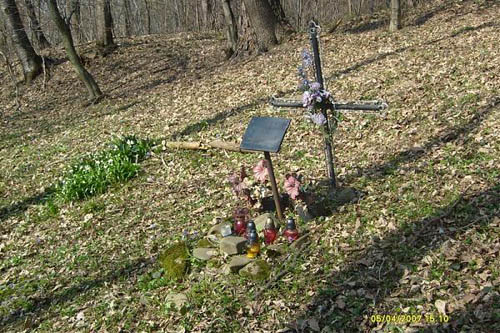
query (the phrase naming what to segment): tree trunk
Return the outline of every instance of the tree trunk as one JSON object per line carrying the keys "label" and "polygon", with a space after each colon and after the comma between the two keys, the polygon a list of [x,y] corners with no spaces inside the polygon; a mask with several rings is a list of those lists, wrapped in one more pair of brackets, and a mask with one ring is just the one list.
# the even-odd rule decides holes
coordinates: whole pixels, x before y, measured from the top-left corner
{"label": "tree trunk", "polygon": [[250,39],[255,40],[255,43],[251,43],[252,47],[248,51],[266,52],[272,47],[278,44],[278,41],[276,35],[276,27],[278,23],[278,20],[268,0],[243,0],[247,14],[248,19],[250,23],[250,27],[249,31],[241,31],[245,33],[245,37],[239,40],[244,42],[243,43],[247,44],[246,39]]}
{"label": "tree trunk", "polygon": [[32,46],[24,29],[15,0],[0,0],[0,8],[7,27],[11,35],[15,50],[22,64],[25,83],[29,84],[34,78],[42,72],[42,59],[35,51]]}
{"label": "tree trunk", "polygon": [[208,30],[212,29],[211,22],[212,9],[212,5],[210,0],[201,0],[201,13],[202,25],[204,29],[208,29]]}
{"label": "tree trunk", "polygon": [[144,0],[146,15],[146,34],[149,35],[151,34],[151,17],[150,8],[149,4],[147,0]]}
{"label": "tree trunk", "polygon": [[222,0],[222,4],[226,25],[226,30],[228,49],[228,54],[227,52],[228,57],[232,55],[236,51],[238,42],[238,37],[237,26],[235,18],[232,10],[230,4],[230,0]]}
{"label": "tree trunk", "polygon": [[98,49],[105,52],[114,46],[113,40],[112,29],[112,19],[110,5],[110,0],[96,0],[96,26],[97,30],[96,43]]}
{"label": "tree trunk", "polygon": [[297,12],[297,30],[301,31],[300,30],[302,24],[303,6],[302,0],[297,0],[298,2],[297,7],[298,5]]}
{"label": "tree trunk", "polygon": [[283,8],[281,4],[280,0],[267,0],[269,3],[276,18],[277,22],[278,31],[280,31],[280,34],[285,35],[289,35],[296,31],[290,23],[286,16]]}
{"label": "tree trunk", "polygon": [[400,0],[391,0],[391,15],[390,26],[389,30],[392,32],[399,30],[401,27],[400,19],[401,17]]}
{"label": "tree trunk", "polygon": [[80,24],[81,17],[80,16],[80,1],[78,0],[67,0],[66,5],[67,5],[66,10],[68,16],[69,14],[70,18],[70,19],[68,23],[69,25],[70,30],[72,33],[73,38],[77,43],[81,41],[82,37],[81,35]]}
{"label": "tree trunk", "polygon": [[126,37],[130,37],[132,33],[132,30],[130,17],[131,13],[130,4],[129,0],[123,0],[124,14],[124,29],[125,35]]}
{"label": "tree trunk", "polygon": [[68,26],[62,18],[57,5],[57,0],[47,0],[50,14],[59,31],[61,34],[64,46],[69,59],[79,77],[83,82],[88,90],[89,96],[92,101],[98,101],[103,95],[97,84],[91,74],[84,67],[74,47],[72,36]]}
{"label": "tree trunk", "polygon": [[50,44],[46,38],[42,30],[39,22],[36,16],[35,10],[31,0],[24,0],[24,1],[29,19],[31,29],[33,32],[39,48],[40,50],[46,48],[50,46]]}

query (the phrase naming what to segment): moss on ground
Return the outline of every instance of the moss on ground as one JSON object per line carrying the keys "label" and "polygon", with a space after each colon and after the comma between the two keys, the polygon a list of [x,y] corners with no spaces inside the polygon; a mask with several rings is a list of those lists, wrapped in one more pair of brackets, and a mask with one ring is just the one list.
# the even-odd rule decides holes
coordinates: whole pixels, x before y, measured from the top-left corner
{"label": "moss on ground", "polygon": [[185,275],[188,268],[188,259],[189,253],[187,244],[184,242],[179,242],[166,249],[160,256],[159,261],[164,270],[166,277],[172,280],[180,280]]}

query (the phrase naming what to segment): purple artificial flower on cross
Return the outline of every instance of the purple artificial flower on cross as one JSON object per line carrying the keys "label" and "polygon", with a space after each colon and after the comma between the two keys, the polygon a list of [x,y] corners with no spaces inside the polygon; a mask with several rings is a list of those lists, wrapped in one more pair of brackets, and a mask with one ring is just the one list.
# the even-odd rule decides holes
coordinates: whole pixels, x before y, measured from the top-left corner
{"label": "purple artificial flower on cross", "polygon": [[315,124],[319,126],[321,126],[325,125],[327,121],[322,112],[308,115],[308,118]]}
{"label": "purple artificial flower on cross", "polygon": [[311,53],[305,49],[303,49],[301,55],[302,53],[302,61],[303,67],[304,69],[309,67],[311,66],[313,61]]}
{"label": "purple artificial flower on cross", "polygon": [[310,89],[313,91],[319,91],[321,89],[321,85],[317,82],[314,82],[310,85]]}

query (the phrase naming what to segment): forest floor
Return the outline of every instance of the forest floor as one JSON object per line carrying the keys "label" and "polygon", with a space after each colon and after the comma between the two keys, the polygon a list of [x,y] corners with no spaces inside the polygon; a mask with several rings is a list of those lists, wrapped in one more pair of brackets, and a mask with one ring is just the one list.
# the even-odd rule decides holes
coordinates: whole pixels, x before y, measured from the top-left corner
{"label": "forest floor", "polygon": [[[53,208],[44,201],[48,188],[62,177],[72,161],[89,152],[101,151],[115,135],[128,134],[161,140],[207,141],[215,139],[239,142],[251,116],[279,116],[293,119],[280,153],[273,157],[279,185],[287,172],[298,172],[315,187],[325,176],[321,133],[304,119],[302,110],[274,109],[267,102],[271,95],[298,96],[296,77],[302,49],[309,47],[307,33],[300,34],[264,55],[234,62],[226,62],[221,51],[225,41],[211,34],[190,33],[119,40],[118,50],[104,58],[92,56],[91,44],[79,47],[88,67],[108,97],[98,105],[82,107],[86,92],[68,63],[61,60],[31,86],[19,88],[19,108],[5,67],[1,67],[0,198],[0,331],[61,332],[81,331],[124,332],[262,332],[311,331],[334,332],[374,331],[500,332],[500,139],[500,4],[496,1],[436,1],[405,16],[403,30],[391,34],[376,21],[359,22],[354,29],[321,35],[324,70],[328,88],[338,100],[384,99],[391,107],[384,115],[345,114],[334,137],[335,159],[340,186],[354,188],[363,195],[355,202],[338,207],[331,215],[299,224],[301,231],[309,230],[311,243],[277,282],[255,298],[265,283],[254,283],[239,276],[221,274],[221,268],[191,259],[190,273],[182,282],[166,282],[155,258],[184,234],[205,234],[215,217],[230,217],[237,202],[226,180],[230,171],[255,165],[260,156],[219,150],[193,151],[159,148],[141,164],[141,173],[130,181],[114,186],[101,195]],[[176,311],[165,297],[172,292],[184,293],[189,301],[183,311]],[[381,315],[421,315],[418,320],[400,323],[377,322]],[[52,49],[44,55],[63,60],[62,49]]]}

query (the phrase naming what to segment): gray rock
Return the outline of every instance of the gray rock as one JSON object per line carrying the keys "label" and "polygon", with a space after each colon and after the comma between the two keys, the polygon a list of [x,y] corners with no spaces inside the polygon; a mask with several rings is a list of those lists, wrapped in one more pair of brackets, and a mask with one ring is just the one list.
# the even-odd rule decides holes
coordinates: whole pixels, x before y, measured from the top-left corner
{"label": "gray rock", "polygon": [[223,222],[215,225],[210,228],[208,232],[208,235],[214,235],[218,237],[222,237],[221,230],[224,225],[228,225],[231,226],[231,224],[227,222]]}
{"label": "gray rock", "polygon": [[248,258],[244,255],[240,255],[242,256],[236,256],[232,257],[230,262],[229,262],[228,266],[231,272],[237,273],[237,272],[248,264],[253,261],[252,259]]}
{"label": "gray rock", "polygon": [[218,254],[216,249],[210,248],[195,248],[193,251],[193,256],[198,259],[207,261]]}
{"label": "gray rock", "polygon": [[349,188],[344,188],[335,193],[334,200],[339,204],[345,204],[351,202],[357,198],[357,192],[354,188],[348,187]]}
{"label": "gray rock", "polygon": [[256,260],[243,267],[239,272],[239,274],[244,277],[246,277],[252,280],[265,280],[269,277],[271,269],[270,265],[266,261],[262,260]]}
{"label": "gray rock", "polygon": [[298,238],[298,239],[291,243],[290,248],[295,250],[296,249],[300,249],[306,244],[309,239],[309,233],[306,233]]}
{"label": "gray rock", "polygon": [[220,243],[220,250],[229,255],[237,254],[241,254],[245,251],[247,242],[245,238],[241,237],[233,236],[230,236],[223,238]]}
{"label": "gray rock", "polygon": [[269,257],[273,258],[281,256],[286,254],[287,252],[287,245],[280,243],[282,244],[274,244],[267,246],[266,255]]}
{"label": "gray rock", "polygon": [[167,303],[173,303],[178,310],[182,310],[187,303],[188,301],[188,299],[186,295],[182,293],[171,293],[167,295],[166,300]]}
{"label": "gray rock", "polygon": [[300,218],[305,222],[307,222],[313,219],[313,217],[310,212],[307,206],[301,205],[303,204],[298,204],[295,209]]}
{"label": "gray rock", "polygon": [[280,225],[280,224],[277,218],[271,213],[267,213],[263,214],[254,219],[254,220],[256,227],[257,232],[259,233],[263,231],[265,227],[266,222],[268,217],[272,218],[276,228],[279,229]]}

